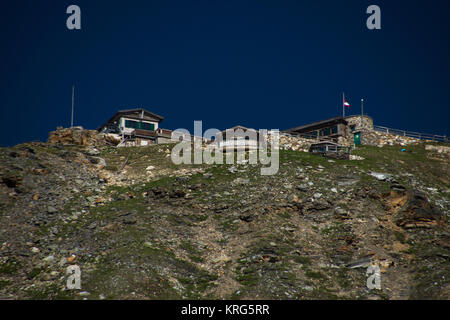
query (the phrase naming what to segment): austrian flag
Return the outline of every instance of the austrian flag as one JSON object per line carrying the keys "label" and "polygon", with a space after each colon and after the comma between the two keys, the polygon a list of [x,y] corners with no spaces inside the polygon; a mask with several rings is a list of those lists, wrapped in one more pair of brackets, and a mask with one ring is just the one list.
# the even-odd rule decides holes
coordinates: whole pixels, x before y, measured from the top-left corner
{"label": "austrian flag", "polygon": [[344,97],[344,106],[349,107],[350,107],[350,105]]}

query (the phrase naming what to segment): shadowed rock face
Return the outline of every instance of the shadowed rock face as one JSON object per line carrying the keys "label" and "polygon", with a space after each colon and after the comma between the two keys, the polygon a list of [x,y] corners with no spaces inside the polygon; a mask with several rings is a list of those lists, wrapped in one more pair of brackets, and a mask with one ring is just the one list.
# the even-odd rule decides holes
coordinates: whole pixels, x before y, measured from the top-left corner
{"label": "shadowed rock face", "polygon": [[445,216],[443,214],[439,209],[431,204],[430,203],[426,194],[420,191],[415,190],[408,193],[408,199],[406,204],[397,214],[395,220],[396,224],[401,227],[406,229],[411,228],[423,227],[428,228],[436,225],[444,221]]}

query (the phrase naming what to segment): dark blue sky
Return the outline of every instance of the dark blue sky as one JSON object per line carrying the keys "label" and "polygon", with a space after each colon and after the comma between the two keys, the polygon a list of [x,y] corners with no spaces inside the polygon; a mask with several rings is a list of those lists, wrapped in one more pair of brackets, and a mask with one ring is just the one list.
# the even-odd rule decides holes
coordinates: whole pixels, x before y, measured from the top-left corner
{"label": "dark blue sky", "polygon": [[[360,113],[360,99],[365,98],[365,110],[377,124],[406,130],[449,135],[450,103],[450,35],[449,1],[365,1],[281,0],[259,1],[231,0],[211,1],[133,0],[123,1],[77,0],[39,1],[12,0],[3,2],[0,11],[0,82],[2,133],[0,145],[5,146],[32,140],[46,140],[49,132],[58,126],[70,126],[71,94],[72,83],[76,85],[75,124],[92,129],[98,127],[119,109],[142,107],[165,117],[162,127],[171,129],[182,128],[192,129],[194,120],[203,120],[204,128],[223,129],[238,124],[255,128],[284,129],[341,114],[341,95],[344,90],[351,105],[350,113]],[[66,8],[73,3],[80,6],[82,14],[82,31],[69,31],[66,27]],[[372,4],[380,5],[382,15],[382,29],[373,31],[366,29],[366,8]]]}

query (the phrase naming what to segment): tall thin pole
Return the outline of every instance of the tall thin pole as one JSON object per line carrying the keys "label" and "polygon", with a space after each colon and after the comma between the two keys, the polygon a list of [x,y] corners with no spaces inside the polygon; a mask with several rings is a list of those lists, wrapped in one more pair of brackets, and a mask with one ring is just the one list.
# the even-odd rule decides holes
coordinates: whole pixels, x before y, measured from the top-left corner
{"label": "tall thin pole", "polygon": [[73,128],[74,112],[74,88],[75,88],[73,84],[72,91],[72,106],[71,121],[71,128]]}
{"label": "tall thin pole", "polygon": [[364,122],[363,117],[364,113],[363,109],[364,103],[364,99],[361,99],[361,127],[364,127]]}
{"label": "tall thin pole", "polygon": [[342,108],[343,119],[344,117],[345,119],[345,94],[343,93]]}

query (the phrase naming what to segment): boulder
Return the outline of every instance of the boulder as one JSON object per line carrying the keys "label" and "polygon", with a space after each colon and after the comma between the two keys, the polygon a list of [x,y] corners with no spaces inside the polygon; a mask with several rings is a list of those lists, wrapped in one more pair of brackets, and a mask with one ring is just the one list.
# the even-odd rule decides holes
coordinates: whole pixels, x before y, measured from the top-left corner
{"label": "boulder", "polygon": [[421,228],[429,228],[441,224],[445,222],[445,217],[440,209],[430,203],[425,193],[415,190],[408,193],[406,204],[398,211],[394,219],[395,223],[399,226],[406,229],[423,227]]}
{"label": "boulder", "polygon": [[429,151],[433,151],[439,153],[450,154],[450,148],[449,146],[431,145],[425,145],[425,150]]}

